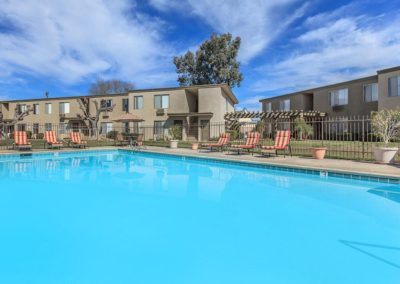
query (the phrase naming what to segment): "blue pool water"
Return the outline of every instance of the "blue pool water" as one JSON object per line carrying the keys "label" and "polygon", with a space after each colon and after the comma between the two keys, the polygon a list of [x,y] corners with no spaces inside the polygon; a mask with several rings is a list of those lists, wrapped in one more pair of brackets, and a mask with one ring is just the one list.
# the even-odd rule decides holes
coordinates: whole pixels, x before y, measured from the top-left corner
{"label": "blue pool water", "polygon": [[0,159],[0,283],[52,283],[166,283],[171,284],[256,283],[323,283],[400,283],[400,185],[313,175],[239,165],[217,163],[148,154],[112,151],[102,152],[93,152]]}

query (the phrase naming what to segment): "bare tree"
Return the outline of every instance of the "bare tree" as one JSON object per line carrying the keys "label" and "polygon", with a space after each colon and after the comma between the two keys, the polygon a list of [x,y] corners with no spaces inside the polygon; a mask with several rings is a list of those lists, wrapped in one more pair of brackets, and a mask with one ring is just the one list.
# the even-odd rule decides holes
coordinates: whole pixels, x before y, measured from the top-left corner
{"label": "bare tree", "polygon": [[22,112],[19,104],[17,104],[14,111],[14,115],[12,119],[10,120],[5,121],[4,118],[4,116],[1,110],[0,111],[0,136],[1,138],[4,134],[5,130],[6,129],[17,124],[18,122],[22,121],[25,117],[29,115],[32,110],[31,106],[27,106],[25,110],[23,111]]}
{"label": "bare tree", "polygon": [[97,139],[99,134],[98,124],[100,117],[101,114],[107,112],[112,112],[115,106],[115,104],[111,105],[112,106],[107,106],[105,100],[101,100],[100,103],[96,100],[92,101],[93,104],[95,109],[95,113],[93,115],[90,111],[90,99],[88,98],[81,98],[77,99],[79,106],[82,112],[82,114],[77,114],[77,116],[83,120],[87,120],[89,123],[90,130],[90,134],[91,136],[96,135]]}
{"label": "bare tree", "polygon": [[97,81],[91,84],[88,92],[90,96],[113,94],[118,94],[127,92],[135,87],[133,83],[120,80],[116,79],[106,80],[101,79],[97,79]]}

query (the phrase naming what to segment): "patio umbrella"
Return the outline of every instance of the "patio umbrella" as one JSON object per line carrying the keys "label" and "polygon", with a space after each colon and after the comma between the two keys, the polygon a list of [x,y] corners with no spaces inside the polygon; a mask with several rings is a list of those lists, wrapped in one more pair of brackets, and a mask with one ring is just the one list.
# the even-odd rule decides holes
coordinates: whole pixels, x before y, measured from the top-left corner
{"label": "patio umbrella", "polygon": [[129,113],[125,113],[114,119],[113,121],[118,122],[126,122],[124,123],[131,122],[141,122],[145,120],[136,115]]}

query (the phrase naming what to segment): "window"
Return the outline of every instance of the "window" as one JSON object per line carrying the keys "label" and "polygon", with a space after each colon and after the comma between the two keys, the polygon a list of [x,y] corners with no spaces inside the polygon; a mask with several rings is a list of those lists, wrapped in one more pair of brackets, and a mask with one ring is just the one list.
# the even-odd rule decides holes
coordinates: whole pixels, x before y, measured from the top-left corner
{"label": "window", "polygon": [[45,114],[51,114],[52,112],[52,104],[50,103],[46,103],[45,106]]}
{"label": "window", "polygon": [[285,99],[287,100],[280,101],[279,105],[279,109],[282,111],[289,111],[290,109],[290,99]]}
{"label": "window", "polygon": [[154,107],[157,109],[164,109],[169,108],[169,95],[155,95],[154,98]]}
{"label": "window", "polygon": [[124,98],[123,100],[122,98],[122,111],[128,112],[129,110],[129,99]]}
{"label": "window", "polygon": [[333,106],[347,105],[348,103],[348,90],[347,88],[345,89],[336,90],[331,92],[330,93],[330,105]]}
{"label": "window", "polygon": [[142,123],[143,122],[133,122],[133,133],[138,134],[143,134]]}
{"label": "window", "polygon": [[142,109],[143,107],[143,96],[135,96],[134,99],[134,109]]}
{"label": "window", "polygon": [[24,104],[18,104],[17,107],[19,113],[25,112],[27,110],[27,106]]}
{"label": "window", "polygon": [[103,100],[101,101],[101,105],[105,107],[111,107],[112,105],[112,99],[106,99],[108,100]]}
{"label": "window", "polygon": [[66,123],[60,123],[59,126],[59,134],[66,134],[67,132],[67,128],[68,124]]}
{"label": "window", "polygon": [[39,134],[39,125],[40,124],[37,123],[33,124],[33,129],[32,130],[33,134],[37,134],[35,135]]}
{"label": "window", "polygon": [[364,102],[369,102],[378,101],[378,85],[377,83],[373,83],[373,84],[364,85]]}
{"label": "window", "polygon": [[165,121],[154,121],[154,134],[158,135],[162,135],[163,134],[164,122]]}
{"label": "window", "polygon": [[68,102],[61,102],[59,105],[59,113],[62,114],[66,114],[70,113],[70,103]]}
{"label": "window", "polygon": [[388,80],[388,93],[390,97],[399,96],[400,96],[400,76],[393,76],[395,77],[390,77]]}
{"label": "window", "polygon": [[17,130],[20,131],[26,131],[26,124],[18,124],[17,126]]}
{"label": "window", "polygon": [[113,124],[110,122],[103,122],[105,123],[101,123],[101,134],[107,134],[113,130]]}
{"label": "window", "polygon": [[270,102],[268,103],[263,104],[265,105],[265,112],[271,112],[272,110],[272,103]]}
{"label": "window", "polygon": [[45,123],[45,131],[51,131],[52,129],[52,123]]}
{"label": "window", "polygon": [[34,115],[38,115],[39,113],[39,104],[33,104],[33,113]]}

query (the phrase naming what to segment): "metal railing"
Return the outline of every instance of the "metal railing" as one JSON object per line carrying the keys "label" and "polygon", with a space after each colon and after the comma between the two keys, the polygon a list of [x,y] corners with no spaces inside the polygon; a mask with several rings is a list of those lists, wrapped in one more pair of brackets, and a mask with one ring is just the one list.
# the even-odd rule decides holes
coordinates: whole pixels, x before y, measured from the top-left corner
{"label": "metal railing", "polygon": [[[231,135],[231,143],[244,143],[248,133],[254,131],[261,132],[261,145],[273,145],[276,130],[291,130],[292,135],[291,146],[293,155],[304,156],[311,156],[310,147],[328,147],[326,158],[335,158],[355,160],[373,160],[373,147],[383,144],[380,140],[372,131],[370,117],[364,116],[356,117],[334,117],[310,118],[299,120],[282,119],[258,121],[240,121],[234,126],[227,127],[225,122],[199,125],[182,125],[182,129],[180,146],[189,147],[191,143],[198,142],[217,141],[221,133],[229,131]],[[86,127],[68,127],[52,124],[51,127],[60,139],[67,139],[70,132],[80,132],[89,143],[89,146],[98,146],[115,145],[117,134],[127,135],[132,134],[141,134],[145,143],[152,145],[167,146],[171,136],[168,127],[143,126],[139,127],[119,127],[95,129],[90,129]],[[43,148],[44,143],[43,138],[45,130],[50,130],[50,125],[26,124],[20,123],[20,126],[16,125],[15,130],[25,130],[34,148]],[[0,149],[9,149],[13,143],[12,133],[14,129],[5,129],[0,138]],[[391,146],[400,147],[400,141],[392,141]],[[396,160],[400,160],[398,154]]]}

